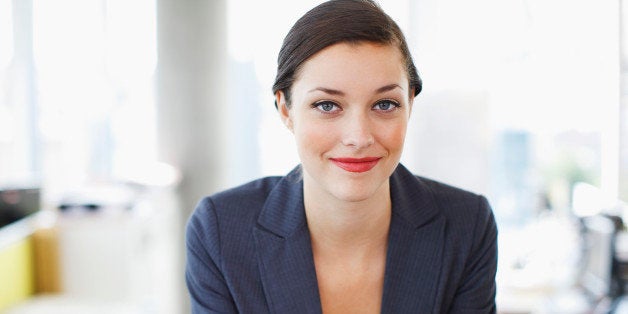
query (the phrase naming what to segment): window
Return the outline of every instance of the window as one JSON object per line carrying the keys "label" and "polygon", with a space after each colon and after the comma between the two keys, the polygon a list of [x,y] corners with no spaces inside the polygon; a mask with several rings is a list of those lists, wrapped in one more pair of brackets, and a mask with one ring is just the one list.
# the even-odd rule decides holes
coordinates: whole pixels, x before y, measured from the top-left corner
{"label": "window", "polygon": [[[3,101],[0,105],[0,126],[0,143],[3,153],[0,159],[0,184],[9,185],[24,182],[43,186],[46,199],[50,200],[63,191],[91,180],[107,180],[125,175],[129,169],[156,159],[155,112],[153,89],[153,75],[156,65],[156,21],[155,2],[150,0],[127,2],[118,0],[58,1],[33,1],[32,6],[18,1],[12,2],[19,5],[11,10],[11,0],[1,0],[0,17],[0,67]],[[18,26],[11,30],[11,19]]]}

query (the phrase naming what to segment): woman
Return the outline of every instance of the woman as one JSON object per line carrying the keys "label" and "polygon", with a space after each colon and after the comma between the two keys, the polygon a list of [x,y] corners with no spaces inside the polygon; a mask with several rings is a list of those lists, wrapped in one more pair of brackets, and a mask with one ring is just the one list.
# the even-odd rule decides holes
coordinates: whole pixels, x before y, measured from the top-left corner
{"label": "woman", "polygon": [[484,197],[413,175],[399,163],[414,98],[421,90],[421,82],[400,29],[376,4],[368,0],[335,0],[321,4],[304,15],[289,32],[279,54],[277,79],[273,88],[278,111],[284,123],[294,135],[302,164],[286,176],[264,178],[203,199],[187,224],[187,265],[186,278],[194,313],[495,313],[496,227],[489,205]]}

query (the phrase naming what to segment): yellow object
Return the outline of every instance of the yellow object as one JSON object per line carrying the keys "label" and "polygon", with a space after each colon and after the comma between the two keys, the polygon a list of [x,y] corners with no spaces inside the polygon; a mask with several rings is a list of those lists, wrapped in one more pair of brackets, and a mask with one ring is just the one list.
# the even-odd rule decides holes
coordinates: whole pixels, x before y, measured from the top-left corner
{"label": "yellow object", "polygon": [[26,299],[34,293],[33,247],[33,239],[29,236],[7,246],[0,248],[0,312],[17,303]]}
{"label": "yellow object", "polygon": [[33,265],[35,281],[35,293],[40,294],[58,293],[61,292],[61,280],[59,271],[59,246],[57,232],[56,228],[42,228],[35,231],[32,237],[33,249]]}

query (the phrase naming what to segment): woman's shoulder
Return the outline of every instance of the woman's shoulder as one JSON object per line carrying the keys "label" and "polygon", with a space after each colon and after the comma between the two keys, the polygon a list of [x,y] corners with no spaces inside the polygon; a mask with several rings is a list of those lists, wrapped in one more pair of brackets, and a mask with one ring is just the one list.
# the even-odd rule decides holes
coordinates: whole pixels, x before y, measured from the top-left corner
{"label": "woman's shoulder", "polygon": [[415,178],[422,184],[430,189],[430,190],[436,197],[452,199],[459,199],[463,200],[477,198],[478,194],[468,190],[440,181],[430,178],[424,177],[419,175],[415,175]]}
{"label": "woman's shoulder", "polygon": [[279,176],[270,176],[257,179],[232,188],[227,189],[207,197],[212,199],[214,202],[227,203],[239,202],[249,200],[264,199],[272,190],[283,177]]}
{"label": "woman's shoulder", "polygon": [[[439,213],[444,217],[447,222],[449,239],[453,240],[459,246],[466,246],[461,243],[467,243],[466,247],[475,248],[485,245],[489,245],[496,240],[497,230],[497,226],[494,214],[487,198],[483,195],[456,187],[442,182],[422,177],[416,177],[420,182],[430,190]],[[487,242],[482,245],[483,241]]]}
{"label": "woman's shoulder", "polygon": [[483,195],[432,179],[419,176],[415,176],[423,185],[429,189],[435,201],[441,212],[447,216],[451,216],[462,221],[472,221],[479,216],[492,216],[492,210],[488,202],[487,198]]}
{"label": "woman's shoulder", "polygon": [[431,178],[415,174],[402,165],[400,165],[393,175],[395,183],[393,187],[397,192],[412,195],[415,201],[419,201],[424,202],[426,198],[436,202],[439,207],[443,207],[442,204],[449,208],[463,206],[465,207],[472,203],[477,204],[478,200],[484,198],[484,196],[468,190]]}
{"label": "woman's shoulder", "polygon": [[394,174],[391,186],[393,200],[398,202],[397,212],[416,226],[430,222],[439,217],[445,219],[449,228],[469,231],[468,229],[480,224],[487,228],[491,228],[495,223],[491,208],[486,198],[482,195],[429,178],[415,175],[407,169],[400,165]]}
{"label": "woman's shoulder", "polygon": [[201,214],[206,211],[212,211],[218,214],[229,213],[238,215],[245,211],[250,211],[256,209],[261,209],[270,192],[274,189],[277,184],[283,177],[279,176],[269,176],[251,181],[247,183],[221,191],[211,195],[203,197],[198,204],[194,214]]}
{"label": "woman's shoulder", "polygon": [[[226,241],[232,244],[236,242],[249,242],[250,231],[252,227],[256,225],[259,215],[270,193],[282,179],[282,177],[266,177],[201,198],[188,220],[186,226],[186,241],[189,248],[204,248],[208,252],[218,252],[222,246],[219,242]],[[243,247],[241,244],[235,247]]]}
{"label": "woman's shoulder", "polygon": [[[492,210],[485,196],[447,183],[423,176],[414,174],[402,165],[400,165],[393,175],[395,192],[397,194],[405,194],[410,195],[403,199],[416,205],[423,211],[421,216],[443,216],[447,220],[449,225],[466,229],[471,225],[478,223],[486,224],[489,228],[494,222]],[[410,217],[414,214],[405,214]]]}

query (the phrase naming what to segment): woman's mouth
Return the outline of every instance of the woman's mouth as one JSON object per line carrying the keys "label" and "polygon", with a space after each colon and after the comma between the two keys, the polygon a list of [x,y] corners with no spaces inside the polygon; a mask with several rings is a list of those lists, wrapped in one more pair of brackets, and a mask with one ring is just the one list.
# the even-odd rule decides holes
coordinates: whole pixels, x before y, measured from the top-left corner
{"label": "woman's mouth", "polygon": [[368,171],[375,167],[381,158],[382,157],[366,157],[364,158],[329,158],[333,163],[344,170],[350,172],[356,172],[356,173]]}

